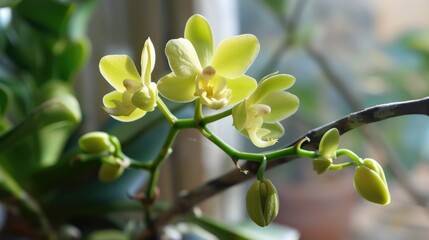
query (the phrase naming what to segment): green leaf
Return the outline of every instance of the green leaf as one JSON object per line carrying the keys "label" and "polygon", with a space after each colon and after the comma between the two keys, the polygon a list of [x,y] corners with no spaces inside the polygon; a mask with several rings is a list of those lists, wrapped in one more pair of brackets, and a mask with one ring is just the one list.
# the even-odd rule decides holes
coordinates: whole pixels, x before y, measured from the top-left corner
{"label": "green leaf", "polygon": [[57,36],[65,33],[66,27],[72,12],[73,12],[75,5],[71,4],[61,3],[60,1],[48,0],[39,0],[35,1],[21,1],[15,8],[16,12],[22,16],[32,25],[40,29],[51,33]]}
{"label": "green leaf", "polygon": [[89,39],[83,38],[72,42],[62,42],[57,44],[64,45],[59,47],[60,49],[57,54],[54,61],[55,65],[54,69],[58,71],[56,78],[65,80],[66,81],[71,81],[74,77],[78,70],[85,64],[87,59],[89,55],[89,50],[90,46]]}
{"label": "green leaf", "polygon": [[175,73],[170,73],[159,80],[157,85],[159,91],[163,96],[172,101],[179,102],[189,102],[195,99],[194,92],[195,94],[195,77],[193,76],[183,79],[178,77],[173,74]]}
{"label": "green leaf", "polygon": [[1,84],[0,85],[0,117],[4,117],[3,116],[5,113],[6,112],[9,101],[10,96],[10,92],[6,87]]}
{"label": "green leaf", "polygon": [[198,74],[202,72],[202,68],[198,58],[198,56],[192,44],[189,40],[182,38],[174,39],[167,42],[166,46],[165,51],[168,61],[170,68],[177,77],[184,78],[188,78],[192,76],[196,76]]}
{"label": "green leaf", "polygon": [[246,235],[246,232],[242,230],[238,230],[230,225],[223,224],[221,223],[205,217],[191,217],[187,219],[188,221],[197,225],[216,236],[219,239],[224,239],[245,240],[250,240],[253,239]]}
{"label": "green leaf", "polygon": [[232,37],[224,40],[220,43],[215,51],[213,59],[211,65],[216,71],[216,73],[226,78],[234,79],[239,77],[243,75],[254,61],[258,53],[260,48],[258,39],[253,35],[249,34],[245,34]]}
{"label": "green leaf", "polygon": [[97,6],[98,0],[86,0],[84,1],[80,1],[72,15],[69,22],[68,23],[68,34],[71,39],[74,40],[80,39],[85,37],[86,35],[86,31],[89,24],[90,19],[96,6]]}
{"label": "green leaf", "polygon": [[90,234],[84,239],[86,240],[129,240],[129,236],[122,232],[118,230],[100,230],[98,231],[93,232]]}
{"label": "green leaf", "polygon": [[12,7],[19,3],[20,2],[22,1],[20,0],[0,0],[0,8],[7,7]]}
{"label": "green leaf", "polygon": [[203,68],[209,65],[211,61],[213,55],[214,43],[212,31],[210,26],[207,20],[203,16],[196,14],[191,17],[187,22],[185,29],[184,37],[190,41],[194,47],[198,55],[199,60]]}
{"label": "green leaf", "polygon": [[109,83],[113,87],[118,91],[122,92],[126,90],[123,83],[124,80],[134,80],[140,82],[141,80],[140,76],[138,72],[134,63],[129,56],[125,55],[108,55],[103,57],[102,57],[100,61],[99,66],[100,71],[103,76]]}

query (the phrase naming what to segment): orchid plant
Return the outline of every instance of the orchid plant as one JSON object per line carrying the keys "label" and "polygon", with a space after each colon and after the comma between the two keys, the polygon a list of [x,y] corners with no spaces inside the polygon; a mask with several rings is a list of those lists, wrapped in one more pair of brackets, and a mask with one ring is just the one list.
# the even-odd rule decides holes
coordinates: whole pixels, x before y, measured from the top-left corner
{"label": "orchid plant", "polygon": [[[139,169],[149,172],[150,176],[144,199],[146,215],[150,216],[151,205],[156,199],[156,187],[161,166],[173,150],[172,146],[179,131],[191,128],[198,129],[201,134],[225,152],[235,163],[239,160],[260,163],[256,181],[249,189],[246,199],[247,210],[251,219],[258,225],[263,227],[269,225],[278,214],[279,203],[276,188],[264,175],[267,164],[276,159],[292,156],[310,158],[313,162],[313,167],[318,175],[330,170],[339,170],[347,167],[356,166],[354,185],[358,193],[366,200],[383,205],[391,201],[383,169],[375,160],[366,158],[363,160],[349,149],[338,149],[341,133],[335,128],[330,129],[323,135],[317,151],[303,149],[302,144],[310,139],[304,138],[294,146],[262,153],[242,152],[229,145],[209,129],[208,124],[231,115],[235,129],[259,148],[264,148],[274,145],[285,132],[281,122],[294,114],[299,109],[299,98],[292,93],[286,92],[295,82],[295,78],[291,75],[276,73],[268,75],[259,81],[245,74],[255,59],[260,49],[257,37],[250,34],[244,34],[225,39],[215,48],[211,26],[202,15],[193,15],[187,22],[183,38],[173,39],[166,44],[165,51],[171,71],[157,81],[152,81],[151,74],[155,66],[155,49],[149,37],[144,44],[141,56],[141,74],[127,55],[109,55],[102,58],[99,64],[101,75],[116,89],[103,97],[104,110],[115,119],[126,122],[138,120],[156,109],[162,112],[169,125],[169,131],[160,152],[151,162],[141,162],[131,158],[122,152],[120,142],[113,136],[100,132],[91,132],[81,137],[79,141],[82,152],[82,159],[99,159],[101,163],[99,178],[104,181],[114,181],[127,169]],[[164,102],[164,98],[177,103],[195,102],[193,118],[178,118]],[[348,156],[352,161],[340,163],[334,163],[337,157]],[[203,106],[218,111],[208,116],[203,115]]]}

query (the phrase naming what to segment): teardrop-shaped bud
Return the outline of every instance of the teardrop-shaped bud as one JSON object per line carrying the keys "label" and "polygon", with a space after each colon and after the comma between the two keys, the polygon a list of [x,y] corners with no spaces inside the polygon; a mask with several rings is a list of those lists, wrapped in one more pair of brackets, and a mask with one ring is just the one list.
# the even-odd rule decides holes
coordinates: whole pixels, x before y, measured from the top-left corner
{"label": "teardrop-shaped bud", "polygon": [[116,158],[113,156],[109,156],[104,158],[103,159],[103,160],[99,170],[98,177],[100,181],[107,182],[111,182],[115,180],[123,174],[125,167],[121,159]]}
{"label": "teardrop-shaped bud", "polygon": [[313,158],[312,164],[313,162],[313,170],[316,171],[317,174],[321,174],[328,170],[332,163],[332,160],[328,158],[323,157],[319,157],[314,159]]}
{"label": "teardrop-shaped bud", "polygon": [[356,167],[354,178],[354,186],[357,192],[365,199],[371,202],[379,204],[386,205],[390,203],[390,196],[387,184],[383,170],[379,163],[372,159],[366,158],[361,166]]}
{"label": "teardrop-shaped bud", "polygon": [[270,180],[265,179],[262,181],[256,180],[249,189],[246,196],[246,206],[249,217],[259,226],[264,227],[270,224],[276,217],[278,213],[279,209],[279,202],[277,190]]}
{"label": "teardrop-shaped bud", "polygon": [[103,132],[99,132],[95,131],[96,132],[90,132],[86,134],[85,134],[80,138],[78,142],[80,147],[84,152],[91,153],[97,153],[108,152],[106,151],[112,152],[114,149],[114,147],[109,140],[109,136],[107,133]]}

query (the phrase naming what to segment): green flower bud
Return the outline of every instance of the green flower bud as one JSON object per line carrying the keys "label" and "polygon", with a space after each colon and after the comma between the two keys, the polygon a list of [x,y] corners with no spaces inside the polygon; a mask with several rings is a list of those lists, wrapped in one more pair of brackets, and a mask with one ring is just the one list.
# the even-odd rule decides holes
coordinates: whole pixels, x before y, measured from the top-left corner
{"label": "green flower bud", "polygon": [[328,158],[323,157],[319,157],[314,159],[313,158],[312,164],[313,162],[313,170],[316,171],[317,174],[321,174],[328,170],[332,163],[332,160]]}
{"label": "green flower bud", "polygon": [[279,209],[279,203],[278,194],[276,189],[269,179],[265,179],[262,181],[256,180],[249,189],[246,196],[246,206],[249,217],[259,226],[264,227],[270,224],[276,217],[278,213]]}
{"label": "green flower bud", "polygon": [[108,151],[110,152],[114,151],[114,147],[109,140],[109,136],[107,133],[103,132],[91,132],[82,136],[79,140],[79,145],[82,150],[88,153],[100,153]]}
{"label": "green flower bud", "polygon": [[111,156],[104,158],[99,171],[98,177],[100,181],[106,182],[110,182],[115,180],[122,175],[126,167],[128,167],[129,163],[127,161]]}
{"label": "green flower bud", "polygon": [[390,203],[390,195],[388,189],[387,183],[385,177],[382,167],[376,161],[372,159],[367,158],[363,160],[363,165],[356,167],[354,178],[354,186],[357,192],[365,199],[371,202],[379,204],[386,205]]}

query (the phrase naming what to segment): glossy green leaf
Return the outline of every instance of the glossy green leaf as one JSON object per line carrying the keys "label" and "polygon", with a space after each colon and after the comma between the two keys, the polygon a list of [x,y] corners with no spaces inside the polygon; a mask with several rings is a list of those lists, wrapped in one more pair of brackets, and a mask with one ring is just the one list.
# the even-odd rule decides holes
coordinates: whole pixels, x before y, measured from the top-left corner
{"label": "glossy green leaf", "polygon": [[256,80],[250,77],[244,75],[240,77],[235,79],[227,79],[227,88],[231,89],[232,90],[232,94],[231,98],[228,103],[228,105],[234,105],[242,101],[246,98],[256,89],[257,85],[257,84]]}
{"label": "glossy green leaf", "polygon": [[79,2],[73,12],[67,25],[67,29],[70,39],[75,40],[83,38],[85,38],[87,34],[86,33],[91,18],[99,0],[87,0],[83,1],[79,1]]}
{"label": "glossy green leaf", "polygon": [[255,59],[258,53],[260,48],[258,39],[254,35],[248,34],[243,34],[226,39],[219,43],[215,51],[211,65],[216,70],[217,74],[230,79],[237,78],[244,74],[248,69]]}
{"label": "glossy green leaf", "polygon": [[271,123],[279,121],[284,119],[294,114],[298,110],[299,104],[299,98],[292,94],[287,92],[277,91],[278,92],[273,92],[269,95],[258,101],[258,104],[262,104],[267,105],[271,108],[271,112],[267,115],[263,117],[264,122]]}
{"label": "glossy green leaf", "polygon": [[111,229],[113,230],[101,230],[95,231],[90,234],[84,239],[89,240],[127,240],[131,239],[124,233],[120,231]]}
{"label": "glossy green leaf", "polygon": [[202,68],[198,58],[198,56],[192,44],[189,40],[182,38],[174,39],[167,42],[166,46],[165,51],[168,61],[170,68],[177,77],[184,78],[188,78],[194,75],[194,77],[198,74],[202,72]]}
{"label": "glossy green leaf", "polygon": [[58,44],[65,45],[59,47],[60,49],[56,56],[55,63],[55,70],[58,72],[56,78],[70,81],[74,79],[75,75],[78,71],[86,62],[89,56],[90,44],[87,38],[83,38],[72,42],[63,42]]}
{"label": "glossy green leaf", "polygon": [[126,55],[109,55],[101,58],[99,65],[100,71],[104,78],[117,90],[121,92],[126,91],[124,86],[123,81],[128,79],[129,80],[142,81],[134,63],[131,58]]}
{"label": "glossy green leaf", "polygon": [[207,67],[210,63],[213,55],[214,47],[214,43],[212,31],[210,26],[206,19],[202,16],[197,14],[191,17],[187,22],[185,29],[184,37],[191,42],[195,49],[202,67]]}
{"label": "glossy green leaf", "polygon": [[158,90],[163,96],[172,101],[181,102],[187,102],[191,101],[195,99],[194,92],[195,94],[195,77],[193,76],[183,79],[176,76],[172,73],[171,73],[159,79],[157,86],[158,86]]}
{"label": "glossy green leaf", "polygon": [[39,0],[35,1],[22,1],[18,4],[15,7],[16,12],[23,16],[30,24],[40,29],[51,33],[55,35],[59,35],[65,33],[68,21],[74,9],[75,5],[52,0]]}

